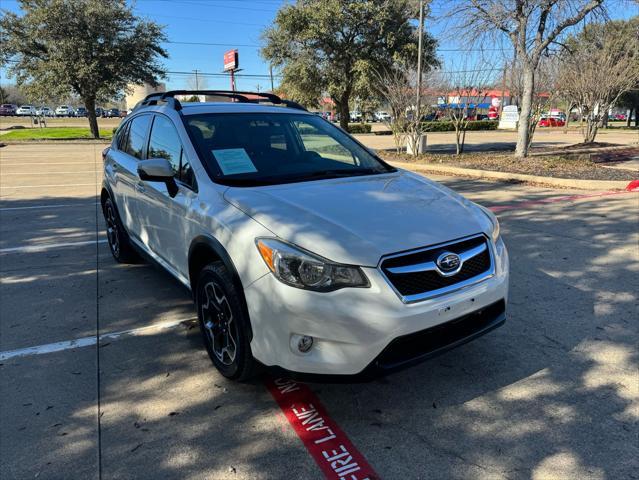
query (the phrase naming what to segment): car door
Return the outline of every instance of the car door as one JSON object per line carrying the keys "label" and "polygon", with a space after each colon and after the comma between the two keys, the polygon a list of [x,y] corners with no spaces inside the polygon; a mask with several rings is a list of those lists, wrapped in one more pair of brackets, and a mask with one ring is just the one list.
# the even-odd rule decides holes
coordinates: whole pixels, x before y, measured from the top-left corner
{"label": "car door", "polygon": [[178,132],[171,119],[161,114],[155,114],[150,133],[146,158],[162,158],[168,160],[174,171],[178,190],[176,196],[170,197],[165,182],[139,181],[137,185],[137,192],[139,200],[139,217],[142,228],[141,239],[150,250],[164,261],[177,273],[188,279],[188,249],[187,232],[192,231],[189,227],[191,206],[197,197],[197,187],[190,163],[187,158]]}
{"label": "car door", "polygon": [[142,114],[134,117],[121,127],[122,138],[118,134],[118,143],[110,150],[106,160],[105,173],[108,177],[120,217],[129,234],[139,239],[141,232],[140,223],[138,218],[137,193],[135,189],[139,179],[137,172],[137,163],[145,157],[148,132],[153,116],[149,114]]}

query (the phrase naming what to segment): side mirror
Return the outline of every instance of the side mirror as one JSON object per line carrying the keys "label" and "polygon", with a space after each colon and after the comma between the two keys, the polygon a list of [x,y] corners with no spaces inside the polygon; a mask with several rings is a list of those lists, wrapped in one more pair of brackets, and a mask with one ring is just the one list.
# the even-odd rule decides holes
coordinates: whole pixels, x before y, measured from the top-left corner
{"label": "side mirror", "polygon": [[173,198],[178,192],[178,187],[175,181],[174,172],[169,161],[163,158],[153,158],[146,160],[141,160],[138,164],[137,170],[139,178],[144,181],[153,182],[162,182],[166,184],[169,195]]}

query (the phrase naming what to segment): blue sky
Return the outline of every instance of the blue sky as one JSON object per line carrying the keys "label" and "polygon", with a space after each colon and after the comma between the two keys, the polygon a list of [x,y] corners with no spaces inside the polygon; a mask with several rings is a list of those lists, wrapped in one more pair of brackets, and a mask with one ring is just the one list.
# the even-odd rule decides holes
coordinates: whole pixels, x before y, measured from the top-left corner
{"label": "blue sky", "polygon": [[[136,13],[164,25],[169,41],[185,43],[170,43],[165,46],[171,57],[165,61],[169,73],[166,83],[169,88],[187,88],[193,80],[192,70],[196,69],[204,73],[220,74],[222,70],[222,54],[235,46],[239,49],[241,74],[260,76],[250,77],[237,77],[237,88],[251,90],[259,87],[263,90],[270,89],[269,67],[259,56],[260,35],[263,29],[272,24],[279,7],[287,2],[283,0],[139,0],[134,3]],[[447,25],[441,21],[427,20],[426,27],[434,36],[440,39],[440,56],[444,61],[445,68],[454,68],[458,65],[462,54],[458,51],[447,51],[465,46],[465,38],[447,39]],[[639,7],[630,0],[606,0],[611,18],[625,18],[639,14]],[[205,80],[199,84],[210,88],[231,88],[228,77],[201,75]],[[446,12],[453,0],[433,0],[432,11],[436,16]],[[16,11],[19,4],[14,0],[0,0],[1,8]],[[3,84],[12,82],[3,70],[1,80]],[[501,68],[501,58],[494,57],[495,68]],[[216,45],[204,45],[196,43],[220,44]]]}

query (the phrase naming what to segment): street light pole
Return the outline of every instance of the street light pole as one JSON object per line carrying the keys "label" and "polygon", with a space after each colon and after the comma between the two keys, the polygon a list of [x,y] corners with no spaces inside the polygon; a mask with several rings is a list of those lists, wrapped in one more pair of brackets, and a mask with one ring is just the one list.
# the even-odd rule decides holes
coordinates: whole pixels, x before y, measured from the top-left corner
{"label": "street light pole", "polygon": [[423,30],[423,22],[424,4],[423,0],[419,0],[419,16],[418,39],[418,51],[417,74],[417,86],[416,109],[416,115],[418,115],[418,123],[421,119],[421,99],[422,77],[422,52]]}

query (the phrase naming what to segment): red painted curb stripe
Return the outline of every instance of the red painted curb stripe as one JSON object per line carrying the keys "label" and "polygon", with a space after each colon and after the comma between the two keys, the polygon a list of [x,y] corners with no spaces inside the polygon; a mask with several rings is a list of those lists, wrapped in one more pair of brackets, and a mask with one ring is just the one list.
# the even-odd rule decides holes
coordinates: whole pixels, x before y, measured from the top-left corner
{"label": "red painted curb stripe", "polygon": [[307,385],[285,378],[276,378],[266,377],[265,382],[266,386],[280,407],[286,418],[324,474],[325,478],[332,480],[372,480],[380,478],[374,471],[365,458],[350,441],[346,435],[329,415],[317,397]]}
{"label": "red painted curb stripe", "polygon": [[499,212],[508,210],[519,209],[531,206],[577,200],[591,198],[619,195],[631,193],[627,191],[609,191],[607,192],[601,192],[589,194],[582,194],[563,196],[537,200],[525,201],[510,205],[501,205],[490,207],[488,208],[494,212]]}

